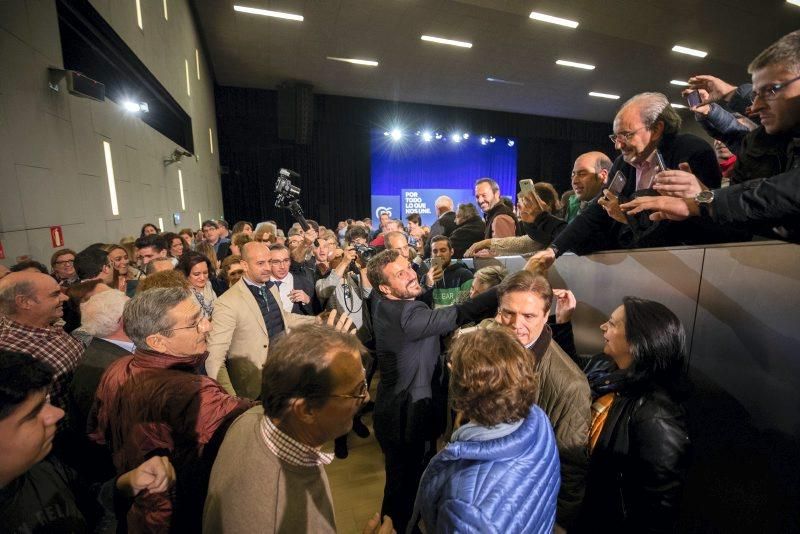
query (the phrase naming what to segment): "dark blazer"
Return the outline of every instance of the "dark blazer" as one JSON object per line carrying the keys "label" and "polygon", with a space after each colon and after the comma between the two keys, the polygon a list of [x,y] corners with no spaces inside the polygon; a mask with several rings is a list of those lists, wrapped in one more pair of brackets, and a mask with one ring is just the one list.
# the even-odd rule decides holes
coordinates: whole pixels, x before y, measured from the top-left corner
{"label": "dark blazer", "polygon": [[461,259],[468,248],[473,244],[484,239],[485,229],[485,222],[478,216],[474,216],[455,226],[451,234],[449,235],[454,252],[453,257],[457,259]]}
{"label": "dark blazer", "polygon": [[444,214],[435,221],[431,226],[429,236],[424,249],[424,257],[430,257],[431,254],[430,249],[430,239],[438,235],[450,236],[456,226],[455,219],[455,212],[451,211]]}
{"label": "dark blazer", "polygon": [[295,302],[290,312],[302,315],[318,315],[322,310],[320,302],[316,295],[315,286],[309,277],[300,270],[295,271],[297,272],[292,272],[294,289],[304,291],[311,299],[308,304],[303,304]]}
{"label": "dark blazer", "polygon": [[[613,220],[597,202],[602,192],[585,206],[587,207],[552,241],[559,254],[570,251],[580,254],[587,254],[600,250],[619,248],[627,248],[720,242],[728,240],[725,235],[715,235],[715,228],[704,228],[695,221],[689,220],[680,222],[668,221],[653,222],[648,220],[649,212],[629,219],[630,225],[624,225]],[[721,173],[713,148],[704,140],[690,133],[664,137],[658,147],[669,169],[678,169],[679,164],[685,162],[689,164],[693,172],[707,187],[714,189],[720,187]],[[626,183],[620,196],[624,199],[630,199],[634,195],[636,170],[619,156],[615,161],[609,173],[608,181],[612,180],[618,170],[626,176]]]}

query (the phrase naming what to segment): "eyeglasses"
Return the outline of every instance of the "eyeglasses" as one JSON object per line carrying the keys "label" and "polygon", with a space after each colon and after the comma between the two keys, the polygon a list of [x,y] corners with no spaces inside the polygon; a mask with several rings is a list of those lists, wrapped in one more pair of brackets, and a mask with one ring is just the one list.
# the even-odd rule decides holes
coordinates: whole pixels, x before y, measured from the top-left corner
{"label": "eyeglasses", "polygon": [[199,332],[202,332],[201,327],[205,320],[207,323],[207,319],[205,317],[201,317],[197,322],[189,326],[183,327],[173,328],[161,330],[160,333],[164,333],[187,329],[195,329]]}
{"label": "eyeglasses", "polygon": [[366,379],[360,384],[359,388],[358,393],[354,395],[352,394],[346,394],[328,395],[328,397],[339,398],[357,399],[363,402],[367,399],[368,395],[368,387]]}
{"label": "eyeglasses", "polygon": [[55,265],[70,265],[74,264],[74,259],[72,260],[63,260],[57,261],[56,260]]}
{"label": "eyeglasses", "polygon": [[797,77],[785,82],[769,85],[759,90],[753,90],[750,96],[751,103],[755,103],[756,99],[760,97],[764,101],[776,99],[777,93],[796,81],[800,80],[800,76]]}
{"label": "eyeglasses", "polygon": [[291,259],[286,258],[288,259],[279,259],[271,260],[268,262],[272,265],[289,264],[291,263]]}
{"label": "eyeglasses", "polygon": [[608,136],[612,143],[623,142],[627,142],[631,140],[635,133],[642,129],[646,128],[646,126],[643,126],[637,129],[630,132],[624,132],[613,134],[611,134]]}

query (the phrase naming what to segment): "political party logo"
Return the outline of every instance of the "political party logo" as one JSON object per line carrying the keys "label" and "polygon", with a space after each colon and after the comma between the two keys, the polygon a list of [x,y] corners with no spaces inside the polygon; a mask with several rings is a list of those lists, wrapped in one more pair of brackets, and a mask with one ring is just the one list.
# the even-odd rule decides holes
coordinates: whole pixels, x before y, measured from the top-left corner
{"label": "political party logo", "polygon": [[385,213],[389,215],[391,218],[392,214],[392,207],[390,206],[380,206],[375,209],[375,218],[379,219],[381,215]]}

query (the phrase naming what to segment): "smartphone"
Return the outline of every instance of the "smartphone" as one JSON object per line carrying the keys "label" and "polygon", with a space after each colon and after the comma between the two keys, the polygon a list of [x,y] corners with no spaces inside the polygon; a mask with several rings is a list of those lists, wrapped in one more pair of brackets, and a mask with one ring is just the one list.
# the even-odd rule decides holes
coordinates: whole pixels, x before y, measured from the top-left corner
{"label": "smartphone", "polygon": [[626,178],[622,171],[617,171],[609,185],[607,189],[616,196],[618,197],[621,193],[626,183]]}
{"label": "smartphone", "polygon": [[668,168],[666,165],[662,155],[659,150],[656,150],[655,153],[656,160],[658,169],[657,167],[656,173],[668,170]]}
{"label": "smartphone", "polygon": [[686,95],[686,99],[690,107],[695,107],[701,105],[702,101],[698,90],[696,90],[691,92]]}
{"label": "smartphone", "polygon": [[522,194],[527,193],[533,192],[535,195],[535,186],[533,180],[529,179],[524,179],[519,182],[520,187],[520,191]]}
{"label": "smartphone", "polygon": [[431,269],[438,267],[438,268],[442,269],[443,264],[443,260],[442,258],[437,256],[438,257],[432,257],[431,260]]}

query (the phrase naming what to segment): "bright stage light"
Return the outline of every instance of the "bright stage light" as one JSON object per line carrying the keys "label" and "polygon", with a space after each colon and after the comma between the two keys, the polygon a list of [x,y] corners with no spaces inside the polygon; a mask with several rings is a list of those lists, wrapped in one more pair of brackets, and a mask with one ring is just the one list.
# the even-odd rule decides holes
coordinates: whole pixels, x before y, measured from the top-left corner
{"label": "bright stage light", "polygon": [[492,136],[490,136],[488,140],[489,143],[493,143],[497,140]]}
{"label": "bright stage light", "polygon": [[462,137],[460,133],[456,132],[450,136],[451,141],[452,141],[455,143],[460,143],[462,139]]}
{"label": "bright stage light", "polygon": [[432,134],[431,133],[426,131],[422,133],[422,137],[423,141],[428,142],[430,142],[433,138]]}
{"label": "bright stage light", "polygon": [[469,133],[464,133],[462,136],[463,139],[465,140],[469,139],[470,135]]}
{"label": "bright stage light", "polygon": [[481,137],[480,140],[481,145],[487,145],[488,143],[488,139],[484,136],[485,137]]}
{"label": "bright stage light", "polygon": [[435,137],[435,139],[440,140],[443,138],[443,134],[439,132],[436,132]]}
{"label": "bright stage light", "polygon": [[507,144],[509,147],[513,147],[516,141],[509,139],[507,143]]}
{"label": "bright stage light", "polygon": [[403,134],[402,130],[395,128],[390,133],[390,135],[393,141],[397,141],[401,139],[403,136]]}

